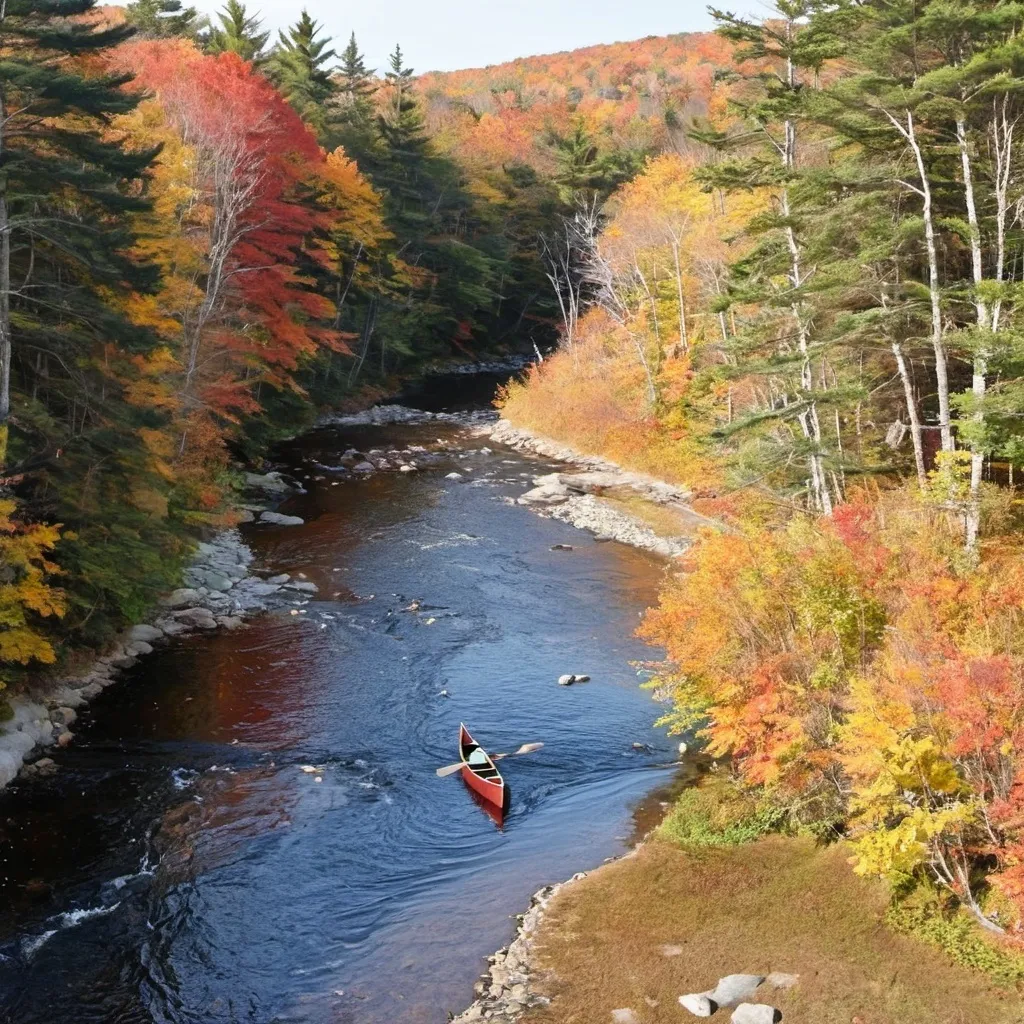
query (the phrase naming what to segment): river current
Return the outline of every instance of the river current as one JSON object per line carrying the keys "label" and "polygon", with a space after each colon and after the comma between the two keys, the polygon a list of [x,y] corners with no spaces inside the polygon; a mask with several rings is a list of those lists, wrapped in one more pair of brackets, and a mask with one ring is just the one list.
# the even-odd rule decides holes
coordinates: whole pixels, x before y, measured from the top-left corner
{"label": "river current", "polygon": [[[76,725],[76,744],[56,754],[58,774],[15,786],[0,797],[0,1020],[8,1024],[234,1024],[404,1024],[441,1022],[468,1004],[484,956],[507,942],[533,890],[624,851],[643,797],[672,778],[673,743],[652,727],[659,709],[639,686],[634,662],[652,655],[631,633],[664,572],[658,560],[537,516],[513,501],[547,464],[485,443],[448,423],[423,427],[317,431],[289,445],[282,456],[309,487],[281,508],[307,520],[301,528],[247,528],[247,537],[267,571],[304,574],[320,591],[298,614],[264,615],[242,630],[192,636],[157,650],[93,703]],[[456,760],[460,720],[493,752],[543,741],[536,754],[504,762],[512,805],[500,829],[456,776],[438,780],[433,769]],[[441,452],[439,461],[417,473],[380,473],[361,481],[314,480],[314,462],[330,465],[347,446],[385,448],[414,443]],[[590,673],[590,684],[560,688],[559,675]]]}

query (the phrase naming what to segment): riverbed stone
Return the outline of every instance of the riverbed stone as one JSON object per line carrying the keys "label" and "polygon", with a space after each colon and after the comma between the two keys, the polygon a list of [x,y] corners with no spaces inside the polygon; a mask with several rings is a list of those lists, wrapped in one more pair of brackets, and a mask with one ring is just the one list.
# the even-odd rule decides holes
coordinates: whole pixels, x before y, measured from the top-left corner
{"label": "riverbed stone", "polygon": [[172,609],[183,608],[197,604],[202,599],[202,595],[196,590],[191,588],[179,588],[166,597],[162,603],[167,607]]}
{"label": "riverbed stone", "polygon": [[162,630],[154,625],[142,624],[132,626],[127,635],[130,641],[138,641],[151,643],[162,638],[164,634]]}
{"label": "riverbed stone", "polygon": [[310,581],[292,581],[284,585],[286,589],[299,592],[313,594],[317,593],[319,588],[315,584]]}
{"label": "riverbed stone", "polygon": [[765,1004],[742,1003],[736,1007],[731,1016],[731,1024],[773,1024],[777,1021],[782,1019],[782,1015],[772,1006]]}
{"label": "riverbed stone", "polygon": [[126,652],[130,655],[138,657],[138,656],[147,655],[153,652],[153,648],[151,644],[143,641],[136,641],[129,644],[126,648]]}
{"label": "riverbed stone", "polygon": [[374,472],[375,468],[373,464],[367,461],[363,461],[356,464],[352,467],[353,472],[364,474],[369,474]]}
{"label": "riverbed stone", "polygon": [[57,727],[68,727],[76,721],[78,716],[76,711],[69,707],[58,707],[50,713],[50,719]]}
{"label": "riverbed stone", "polygon": [[299,526],[304,525],[305,521],[302,517],[283,514],[275,512],[263,512],[260,517],[260,522],[280,526]]}
{"label": "riverbed stone", "polygon": [[244,478],[246,487],[271,493],[286,493],[292,488],[281,476],[278,472],[274,471],[263,475],[254,473],[246,473]]}
{"label": "riverbed stone", "polygon": [[715,1011],[717,1007],[705,993],[690,993],[679,997],[679,1002],[681,1006],[695,1016],[703,1018],[710,1017]]}
{"label": "riverbed stone", "polygon": [[748,974],[733,974],[720,978],[715,988],[707,993],[708,997],[720,1007],[738,1006],[739,1004],[749,1002],[765,979],[764,976]]}
{"label": "riverbed stone", "polygon": [[200,628],[213,628],[216,623],[212,612],[208,609],[204,607],[196,607],[179,610],[175,613],[175,617],[181,622]]}

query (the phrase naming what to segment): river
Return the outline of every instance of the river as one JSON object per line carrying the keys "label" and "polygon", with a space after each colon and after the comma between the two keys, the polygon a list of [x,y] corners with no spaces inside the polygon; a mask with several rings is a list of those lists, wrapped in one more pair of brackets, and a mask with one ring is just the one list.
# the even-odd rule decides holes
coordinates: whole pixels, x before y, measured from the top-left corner
{"label": "river", "polygon": [[[74,746],[56,753],[57,775],[14,786],[0,797],[0,1019],[6,1024],[297,1023],[308,1024],[434,1024],[468,1004],[485,955],[506,943],[533,890],[624,851],[643,797],[672,778],[673,743],[652,728],[659,709],[638,686],[634,661],[651,655],[631,634],[664,571],[658,560],[539,517],[512,501],[546,464],[480,441],[448,423],[419,427],[314,432],[289,445],[282,455],[302,475],[316,475],[310,460],[330,464],[344,448],[418,444],[439,451],[439,461],[418,473],[381,473],[362,481],[313,480],[281,509],[307,519],[302,528],[248,528],[247,537],[267,571],[306,574],[321,590],[298,614],[264,615],[242,630],[188,637],[150,655],[84,712]],[[462,720],[492,752],[543,741],[542,751],[504,763],[512,804],[501,828],[475,802],[459,776],[438,780],[433,769],[457,759],[456,734]],[[566,688],[555,684],[563,672],[589,672],[592,683]]]}

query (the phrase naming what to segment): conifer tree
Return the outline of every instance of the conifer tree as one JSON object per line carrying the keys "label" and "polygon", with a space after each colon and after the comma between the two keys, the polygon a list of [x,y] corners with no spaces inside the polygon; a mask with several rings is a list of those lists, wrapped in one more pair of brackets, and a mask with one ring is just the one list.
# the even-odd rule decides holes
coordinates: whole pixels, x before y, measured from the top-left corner
{"label": "conifer tree", "polygon": [[104,288],[121,293],[127,282],[141,284],[152,276],[125,256],[130,241],[124,214],[145,204],[127,194],[124,184],[141,178],[153,157],[153,152],[130,152],[106,130],[110,117],[134,109],[140,96],[124,89],[131,76],[90,73],[86,57],[126,40],[134,30],[128,25],[100,29],[74,17],[93,10],[94,0],[11,0],[0,9],[0,41],[6,56],[0,64],[0,152],[4,174],[0,178],[0,468],[6,463],[9,422],[12,414],[12,370],[21,355],[51,353],[67,365],[75,363],[81,343],[95,331],[106,332],[111,341],[131,333],[103,299]]}
{"label": "conifer tree", "polygon": [[271,33],[261,31],[262,20],[256,15],[249,16],[245,5],[238,0],[227,0],[225,8],[216,14],[221,26],[212,26],[203,40],[204,48],[210,53],[232,52],[246,60],[258,65],[266,60],[265,48]]}
{"label": "conifer tree", "polygon": [[354,32],[342,53],[337,77],[336,114],[334,118],[334,142],[361,163],[367,162],[377,142],[377,134],[373,101],[372,97],[376,89],[371,72],[366,66],[364,58],[359,49]]}
{"label": "conifer tree", "polygon": [[330,63],[336,56],[335,50],[329,48],[330,37],[317,38],[321,29],[304,8],[297,23],[288,30],[279,32],[279,42],[268,62],[268,70],[271,78],[297,113],[323,137],[331,114],[329,104],[337,89],[328,69]]}
{"label": "conifer tree", "polygon": [[183,7],[181,0],[136,0],[126,6],[128,20],[141,35],[154,38],[177,36],[192,38],[196,35],[200,19],[195,7]]}

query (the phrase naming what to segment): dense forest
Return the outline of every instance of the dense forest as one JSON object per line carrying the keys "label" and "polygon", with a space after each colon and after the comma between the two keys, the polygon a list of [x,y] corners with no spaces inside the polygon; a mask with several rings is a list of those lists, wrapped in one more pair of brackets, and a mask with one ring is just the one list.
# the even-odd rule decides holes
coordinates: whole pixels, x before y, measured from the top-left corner
{"label": "dense forest", "polygon": [[[726,96],[686,126],[691,148],[666,148],[603,205],[583,202],[567,220],[550,264],[564,312],[561,350],[505,394],[506,416],[693,489],[695,506],[724,524],[698,540],[642,626],[642,634],[669,653],[649,685],[673,707],[665,720],[677,731],[699,730],[712,756],[730,760],[738,797],[764,826],[850,839],[857,872],[887,877],[905,897],[901,921],[919,920],[927,907],[964,908],[988,931],[1019,935],[1024,921],[1024,596],[1019,475],[1024,458],[1021,221],[1024,5],[1015,2],[786,0],[764,24],[717,12],[720,37],[735,46],[733,64],[715,77]],[[957,926],[931,917],[931,937],[949,943],[963,959],[1020,977],[1021,969],[988,948],[959,944]]]}
{"label": "dense forest", "polygon": [[[0,464],[0,688],[83,647],[97,648],[169,589],[201,531],[231,524],[239,469],[325,409],[370,402],[430,363],[517,350],[547,355],[501,398],[511,420],[691,488],[695,507],[722,525],[699,538],[641,628],[669,656],[651,683],[677,732],[699,731],[713,757],[729,759],[740,799],[773,827],[852,840],[857,872],[888,877],[901,892],[967,908],[988,931],[1017,935],[1024,926],[1024,576],[1018,479],[1024,463],[1022,308],[1024,4],[1008,0],[780,0],[775,17],[755,23],[718,11],[719,32],[599,47],[472,71],[416,76],[397,45],[386,69],[368,69],[355,37],[335,39],[305,13],[275,39],[239,0],[207,22],[177,0],[137,0],[122,10],[79,0],[10,1],[0,14]],[[986,945],[995,970],[1024,972]]]}

